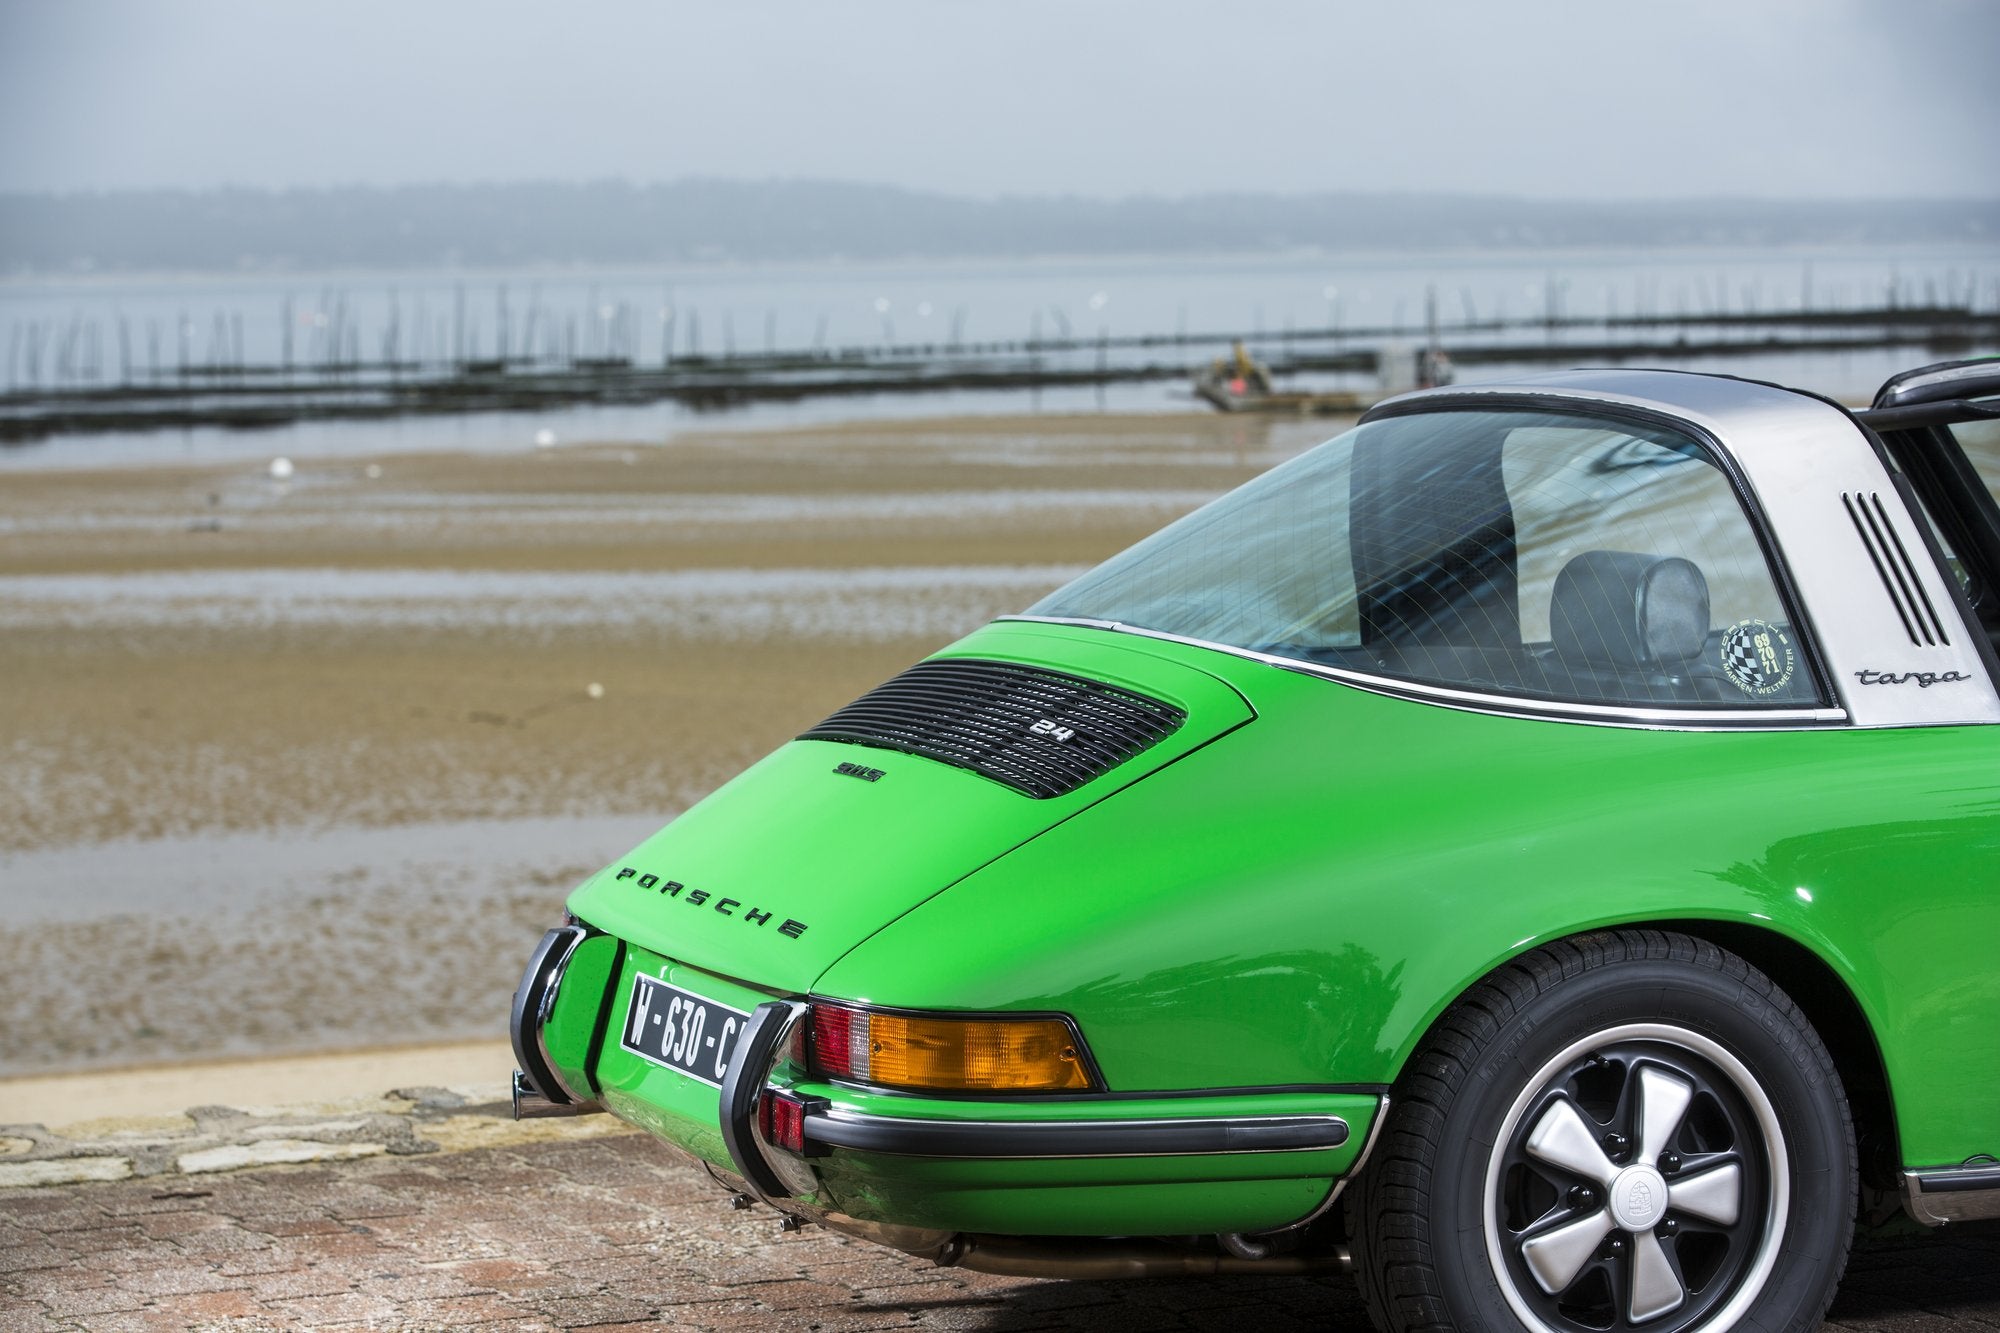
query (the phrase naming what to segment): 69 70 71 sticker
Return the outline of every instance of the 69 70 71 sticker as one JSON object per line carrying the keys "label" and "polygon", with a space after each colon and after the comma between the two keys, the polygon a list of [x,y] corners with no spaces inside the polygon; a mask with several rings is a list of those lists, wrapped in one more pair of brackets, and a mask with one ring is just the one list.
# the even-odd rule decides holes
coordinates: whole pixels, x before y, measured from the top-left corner
{"label": "69 70 71 sticker", "polygon": [[1763,698],[1780,692],[1790,683],[1796,671],[1797,653],[1787,631],[1781,627],[1760,619],[1745,619],[1730,625],[1721,635],[1719,651],[1721,669],[1727,678],[1746,694]]}

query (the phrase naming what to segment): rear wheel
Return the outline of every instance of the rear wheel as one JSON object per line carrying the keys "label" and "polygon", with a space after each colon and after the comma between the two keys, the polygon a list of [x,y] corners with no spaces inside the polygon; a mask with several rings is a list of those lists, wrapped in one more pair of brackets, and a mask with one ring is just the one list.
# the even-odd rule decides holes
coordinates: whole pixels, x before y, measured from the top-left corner
{"label": "rear wheel", "polygon": [[1760,1329],[1816,1328],[1844,1269],[1855,1204],[1855,1150],[1845,1097],[1827,1051],[1797,1008],[1769,979],[1734,955],[1683,935],[1623,930],[1580,937],[1528,954],[1481,983],[1439,1021],[1399,1084],[1392,1120],[1351,1201],[1357,1273],[1375,1319],[1382,1329],[1632,1330],[1717,1333],[1750,1319]]}

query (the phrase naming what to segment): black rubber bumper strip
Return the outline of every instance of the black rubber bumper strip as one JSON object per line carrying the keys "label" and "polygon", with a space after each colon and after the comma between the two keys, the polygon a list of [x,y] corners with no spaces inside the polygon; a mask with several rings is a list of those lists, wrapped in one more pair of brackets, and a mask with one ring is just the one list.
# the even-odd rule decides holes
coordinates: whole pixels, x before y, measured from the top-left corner
{"label": "black rubber bumper strip", "polygon": [[806,1140],[823,1146],[901,1155],[948,1159],[1025,1159],[1183,1156],[1326,1150],[1344,1145],[1350,1127],[1340,1117],[1309,1115],[1226,1118],[1011,1122],[930,1120],[869,1116],[831,1109],[807,1114],[804,1125]]}

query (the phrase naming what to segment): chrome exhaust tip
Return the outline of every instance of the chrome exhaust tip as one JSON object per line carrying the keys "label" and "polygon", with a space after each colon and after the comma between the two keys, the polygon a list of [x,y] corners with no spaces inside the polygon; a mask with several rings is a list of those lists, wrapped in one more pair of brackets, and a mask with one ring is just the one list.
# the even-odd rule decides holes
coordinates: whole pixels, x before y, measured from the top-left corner
{"label": "chrome exhaust tip", "polygon": [[512,1081],[512,1111],[514,1120],[576,1116],[603,1113],[605,1108],[597,1102],[557,1102],[544,1095],[522,1071],[515,1070]]}

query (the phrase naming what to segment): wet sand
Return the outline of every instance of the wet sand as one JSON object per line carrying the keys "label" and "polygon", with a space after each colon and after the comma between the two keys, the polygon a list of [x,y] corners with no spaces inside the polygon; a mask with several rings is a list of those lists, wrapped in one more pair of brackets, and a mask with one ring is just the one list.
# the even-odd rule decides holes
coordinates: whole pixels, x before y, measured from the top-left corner
{"label": "wet sand", "polygon": [[1034,597],[1165,521],[1338,428],[1339,422],[1250,421],[1187,414],[910,421],[751,433],[695,432],[664,443],[303,462],[286,484],[248,465],[15,472],[0,489],[0,809],[0,970],[0,1076],[497,1036],[520,961],[577,880],[773,746],[942,643]]}

